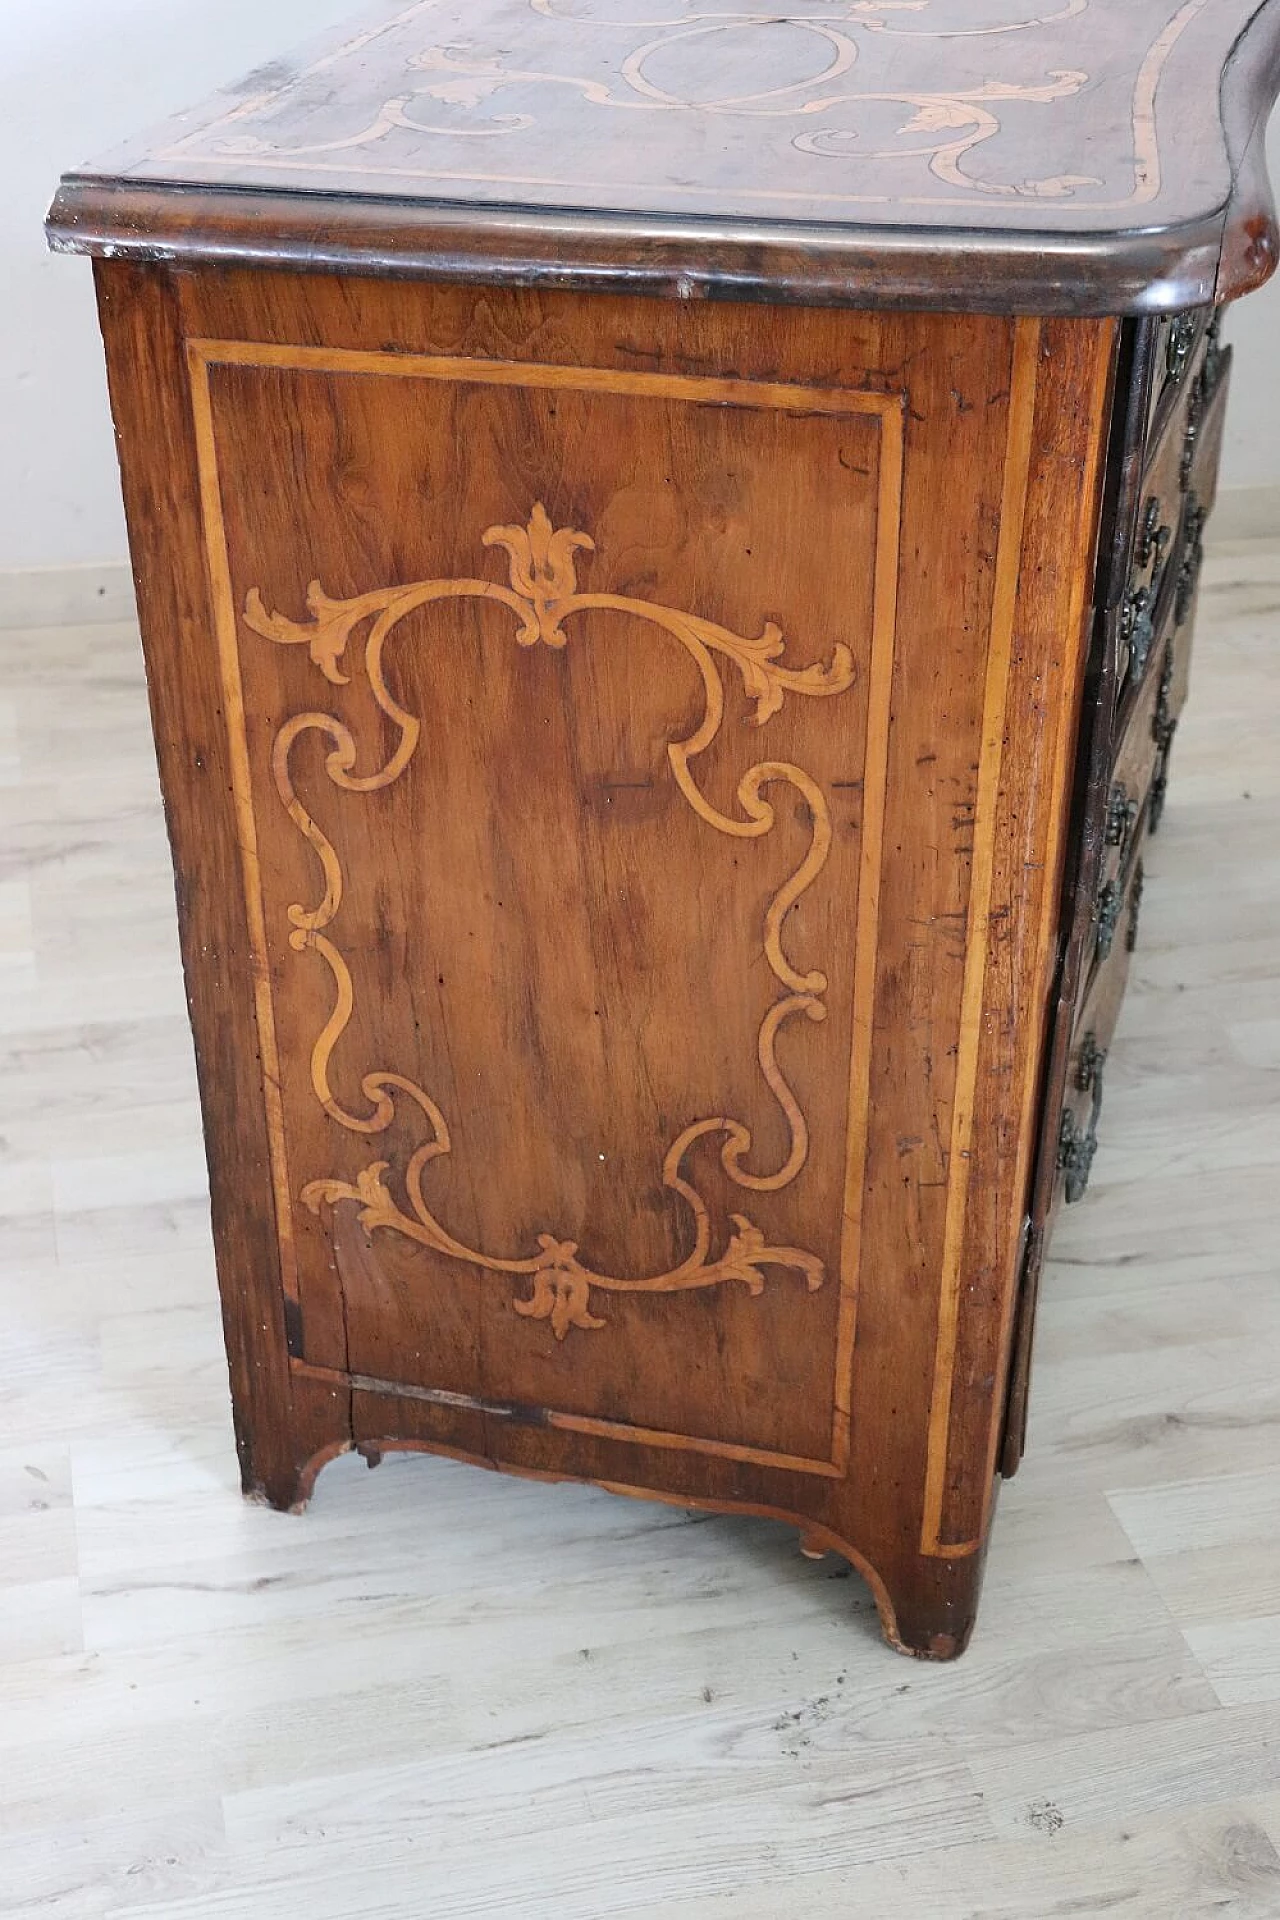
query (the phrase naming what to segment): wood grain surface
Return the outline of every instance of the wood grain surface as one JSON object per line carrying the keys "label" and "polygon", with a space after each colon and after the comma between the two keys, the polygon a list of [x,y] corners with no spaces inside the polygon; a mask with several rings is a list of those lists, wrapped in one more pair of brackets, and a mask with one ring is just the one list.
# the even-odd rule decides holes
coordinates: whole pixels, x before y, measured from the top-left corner
{"label": "wood grain surface", "polygon": [[911,0],[911,5],[811,4],[765,15],[744,10],[638,9],[626,0],[417,0],[379,7],[311,50],[283,58],[200,109],[68,178],[51,220],[55,245],[76,249],[290,260],[302,265],[496,277],[769,297],[1098,313],[1191,304],[1244,291],[1274,266],[1275,224],[1257,148],[1275,89],[1280,7],[1262,0]]}
{"label": "wood grain surface", "polygon": [[291,1505],[335,1449],[425,1444],[522,1471],[791,1516],[868,1572],[893,1637],[923,1652],[954,1653],[968,1632],[989,1511],[1045,1025],[1114,346],[1111,325],[817,314],[781,336],[766,311],[417,288],[247,275],[173,277],[118,265],[101,269],[102,306],[129,482],[160,742],[182,888],[187,960],[219,1193],[220,1243],[248,1487]]}

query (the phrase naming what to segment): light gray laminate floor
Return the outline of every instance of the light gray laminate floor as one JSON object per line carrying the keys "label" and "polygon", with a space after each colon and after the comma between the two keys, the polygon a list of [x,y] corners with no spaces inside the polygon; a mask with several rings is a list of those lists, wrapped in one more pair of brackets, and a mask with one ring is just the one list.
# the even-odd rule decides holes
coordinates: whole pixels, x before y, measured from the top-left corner
{"label": "light gray laminate floor", "polygon": [[835,1562],[807,1563],[782,1526],[689,1516],[577,1488],[551,1489],[422,1458],[330,1466],[303,1519],[244,1506],[237,1492],[170,883],[135,633],[112,625],[0,634],[0,1913],[60,1920],[461,1920],[461,1916],[875,1916],[877,1920],[1036,1920],[1036,1916],[1280,1916],[1280,543],[1222,550],[1210,565],[1192,704],[1179,742],[1169,814],[1153,852],[1134,986],[1114,1053],[1094,1191],[1064,1222],[1046,1283],[1028,1464],[1001,1499],[980,1627],[969,1655],[953,1667],[914,1666],[883,1649],[863,1586]]}

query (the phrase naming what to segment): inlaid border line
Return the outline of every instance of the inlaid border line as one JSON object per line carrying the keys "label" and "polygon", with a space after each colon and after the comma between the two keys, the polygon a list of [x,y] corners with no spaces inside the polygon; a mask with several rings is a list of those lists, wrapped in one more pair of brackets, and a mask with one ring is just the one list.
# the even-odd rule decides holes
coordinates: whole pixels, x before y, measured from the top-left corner
{"label": "inlaid border line", "polygon": [[955,1546],[942,1544],[955,1359],[958,1346],[964,1247],[988,957],[997,820],[1034,427],[1042,321],[1023,317],[1015,323],[1010,401],[995,579],[985,680],[961,1008],[948,1164],[948,1180],[936,1348],[930,1410],[921,1545],[923,1554],[944,1557],[975,1551],[977,1541]]}
{"label": "inlaid border line", "polygon": [[[871,659],[868,676],[858,900],[855,940],[851,1050],[841,1260],[841,1285],[834,1395],[835,1417],[833,1459],[847,1470],[851,1443],[852,1367],[861,1266],[870,1118],[870,1105],[884,827],[888,798],[889,758],[905,449],[905,421],[902,407],[882,418]],[[893,537],[882,537],[889,526]]]}
{"label": "inlaid border line", "polygon": [[[887,799],[888,753],[904,472],[904,393],[802,387],[794,384],[528,362],[193,337],[187,341],[209,567],[231,750],[231,766],[250,934],[273,1183],[285,1296],[298,1301],[298,1271],[265,916],[234,602],[209,381],[210,366],[223,364],[347,375],[367,375],[618,394],[821,416],[872,415],[881,427],[873,590],[873,626],[863,764],[863,829],[854,948],[855,1010],[851,1048],[838,1311],[833,1383],[831,1458],[825,1462],[733,1443],[538,1409],[541,1424],[654,1446],[663,1446],[831,1478],[846,1476],[850,1446],[852,1360],[861,1251],[883,823]],[[409,1398],[435,1397],[437,1390],[388,1385],[388,1390]],[[316,1372],[314,1365],[289,1357],[295,1371]]]}
{"label": "inlaid border line", "polygon": [[829,1460],[810,1459],[727,1441],[693,1440],[687,1435],[565,1412],[555,1409],[386,1380],[356,1372],[346,1372],[295,1359],[291,1363],[293,1372],[329,1385],[479,1414],[518,1426],[565,1431],[670,1450],[706,1452],[730,1460],[829,1478],[838,1477],[842,1470]]}
{"label": "inlaid border line", "polygon": [[234,603],[207,363],[196,342],[187,342],[187,355],[198,466],[204,540],[213,607],[247,921],[278,1241],[281,1249],[281,1280],[286,1302],[300,1302],[299,1280],[273,996],[271,986],[266,921],[238,643],[238,621]]}

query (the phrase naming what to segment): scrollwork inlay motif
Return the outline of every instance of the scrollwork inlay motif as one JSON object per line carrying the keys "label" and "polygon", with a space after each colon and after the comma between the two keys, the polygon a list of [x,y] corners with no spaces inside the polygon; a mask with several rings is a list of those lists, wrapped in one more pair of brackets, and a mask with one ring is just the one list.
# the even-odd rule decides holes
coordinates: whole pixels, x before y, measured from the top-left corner
{"label": "scrollwork inlay motif", "polygon": [[[244,618],[254,632],[282,646],[305,646],[314,665],[333,687],[349,683],[348,651],[358,629],[365,628],[363,670],[373,698],[394,729],[396,745],[373,773],[357,773],[358,747],[350,730],[334,713],[296,713],[279,728],[273,744],[272,773],[281,803],[318,860],[324,887],[318,902],[289,906],[290,946],[320,956],[331,977],[334,1002],[310,1056],[311,1085],[322,1110],[346,1131],[373,1138],[391,1128],[401,1099],[418,1108],[426,1133],[402,1171],[402,1197],[392,1192],[390,1162],[373,1159],[351,1182],[337,1177],[309,1181],[300,1196],[311,1211],[354,1203],[365,1231],[392,1230],[440,1254],[492,1273],[528,1277],[529,1292],[512,1303],[518,1314],[548,1321],[558,1341],[572,1328],[599,1329],[606,1322],[592,1310],[593,1294],[666,1293],[738,1283],[759,1295],[767,1267],[798,1272],[811,1292],[823,1284],[823,1262],[804,1248],[772,1244],[746,1213],[731,1214],[732,1234],[714,1254],[711,1212],[684,1165],[700,1140],[720,1137],[720,1165],[733,1184],[747,1192],[778,1192],[799,1176],[808,1155],[806,1118],[777,1061],[777,1037],[789,1020],[823,1021],[827,980],[822,970],[802,967],[784,945],[785,917],[826,865],[833,830],[824,791],[808,773],[790,762],[762,760],[748,769],[737,786],[738,813],[720,811],[701,791],[691,765],[720,732],[726,699],[719,661],[738,671],[757,726],[764,726],[789,695],[823,698],[841,694],[854,683],[850,648],[838,643],[828,660],[797,669],[784,665],[784,636],[772,622],[754,639],[677,608],[617,594],[578,590],[576,555],[595,550],[589,534],[553,525],[540,502],[525,526],[495,525],[482,533],[483,544],[507,553],[509,582],[476,577],[430,579],[337,601],[312,582],[304,622],[268,611],[257,588],[248,594]],[[355,1010],[352,973],[332,931],[344,898],[339,852],[298,795],[291,773],[291,753],[300,736],[313,733],[327,739],[326,776],[341,791],[366,795],[392,785],[411,763],[422,723],[395,700],[384,673],[384,651],[409,614],[452,599],[491,602],[514,615],[519,646],[564,648],[567,622],[585,614],[626,613],[660,630],[683,647],[701,674],[705,711],[693,734],[667,745],[669,766],[682,795],[700,818],[723,835],[750,841],[770,834],[777,816],[768,789],[789,786],[803,802],[811,824],[808,851],[764,911],[763,955],[782,992],[763,1016],[757,1047],[759,1069],[786,1122],[790,1145],[783,1164],[771,1173],[751,1170],[752,1134],[743,1122],[725,1115],[696,1119],[672,1142],[662,1165],[662,1185],[685,1203],[693,1219],[693,1247],[680,1264],[661,1274],[633,1277],[598,1272],[580,1260],[578,1243],[548,1231],[537,1235],[537,1251],[508,1258],[466,1246],[444,1227],[429,1206],[423,1181],[432,1163],[452,1151],[447,1119],[431,1096],[410,1078],[392,1071],[366,1073],[359,1084],[367,1111],[353,1111],[334,1092],[330,1063]]]}
{"label": "scrollwork inlay motif", "polygon": [[[528,0],[498,12],[445,0],[420,0],[377,32],[388,36],[385,66],[349,94],[349,119],[334,125],[327,63],[312,106],[306,72],[176,142],[174,156],[298,172],[342,172],[466,184],[468,196],[486,199],[501,184],[540,191],[574,183],[553,179],[558,104],[572,103],[578,165],[601,164],[600,187],[650,197],[743,189],[749,199],[823,203],[1031,207],[1045,200],[1111,207],[1145,204],[1160,196],[1162,171],[1153,108],[1161,74],[1177,43],[1212,0],[1188,0],[1146,29],[1155,36],[1135,70],[1127,128],[1117,121],[1107,140],[1069,138],[1102,74],[1090,70],[1091,12],[1103,0],[1027,0],[1015,12],[1010,0],[846,0],[769,12],[729,5],[691,10],[574,0]],[[1045,170],[1024,178],[1031,115],[1043,121]],[[645,139],[644,120],[662,122],[661,138]],[[754,176],[771,166],[781,174],[774,185]],[[298,108],[281,121],[281,107],[293,94]],[[733,156],[755,155],[750,176]],[[615,181],[613,160],[628,156]]]}

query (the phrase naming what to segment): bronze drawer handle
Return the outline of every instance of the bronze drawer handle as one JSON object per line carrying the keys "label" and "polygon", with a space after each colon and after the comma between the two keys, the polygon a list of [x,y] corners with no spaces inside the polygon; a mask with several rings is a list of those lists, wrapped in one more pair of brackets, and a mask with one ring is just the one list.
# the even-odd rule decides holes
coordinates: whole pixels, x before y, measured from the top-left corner
{"label": "bronze drawer handle", "polygon": [[1180,485],[1183,492],[1187,492],[1191,481],[1199,438],[1204,404],[1203,381],[1198,381],[1192,392],[1188,408],[1183,448],[1180,464]]}
{"label": "bronze drawer handle", "polygon": [[1191,494],[1187,510],[1184,552],[1179,568],[1175,607],[1175,626],[1180,627],[1187,623],[1198,587],[1204,556],[1204,531],[1209,517],[1196,496]]}
{"label": "bronze drawer handle", "polygon": [[1171,711],[1170,702],[1176,665],[1175,646],[1172,640],[1166,650],[1162,666],[1156,709],[1152,722],[1152,736],[1159,753],[1167,758],[1179,723],[1179,716]]}
{"label": "bronze drawer handle", "polygon": [[[1118,782],[1112,788],[1109,796],[1105,838],[1107,846],[1127,851],[1140,810],[1138,802],[1131,798],[1124,784]],[[1122,850],[1121,866],[1125,863]]]}
{"label": "bronze drawer handle", "polygon": [[1098,897],[1096,908],[1096,950],[1099,961],[1104,961],[1109,957],[1113,947],[1123,905],[1124,896],[1118,882],[1111,880],[1104,885]]}
{"label": "bronze drawer handle", "polygon": [[1129,891],[1128,904],[1129,919],[1126,934],[1126,950],[1131,954],[1136,948],[1140,915],[1145,889],[1145,870],[1143,862],[1138,861]]}
{"label": "bronze drawer handle", "polygon": [[1147,502],[1135,552],[1135,565],[1139,571],[1145,571],[1154,564],[1161,561],[1172,539],[1172,528],[1161,521],[1161,502],[1158,496],[1153,495]]}
{"label": "bronze drawer handle", "polygon": [[1176,387],[1181,384],[1186,375],[1196,337],[1198,321],[1194,314],[1175,316],[1170,325],[1166,346],[1166,374],[1169,385]]}
{"label": "bronze drawer handle", "polygon": [[[1101,888],[1096,905],[1096,951],[1099,962],[1107,960],[1111,954],[1122,915],[1127,908],[1129,919],[1126,935],[1126,950],[1132,952],[1136,943],[1137,926],[1144,884],[1144,864],[1139,860],[1128,887],[1124,889],[1118,880],[1110,880]],[[1167,746],[1164,750],[1167,759]]]}
{"label": "bronze drawer handle", "polygon": [[1098,1047],[1095,1034],[1090,1030],[1082,1043],[1075,1076],[1077,1088],[1082,1092],[1088,1092],[1093,1089],[1107,1059],[1107,1050]]}
{"label": "bronze drawer handle", "polygon": [[1155,622],[1154,618],[1155,596],[1149,588],[1141,587],[1127,592],[1122,605],[1120,617],[1120,637],[1127,653],[1127,674],[1134,680],[1139,679],[1144,671],[1155,636]]}
{"label": "bronze drawer handle", "polygon": [[[1169,774],[1169,756],[1167,748],[1159,758],[1150,791],[1148,829],[1151,834],[1158,832],[1167,801]],[[1136,930],[1131,926],[1131,939]]]}
{"label": "bronze drawer handle", "polygon": [[1221,338],[1223,316],[1220,309],[1215,315],[1208,329],[1205,355],[1201,375],[1202,384],[1206,401],[1213,396],[1226,370],[1232,349],[1223,346]]}
{"label": "bronze drawer handle", "polygon": [[1081,1129],[1070,1106],[1063,1111],[1059,1137],[1058,1169],[1066,1175],[1065,1200],[1068,1205],[1076,1204],[1084,1197],[1088,1187],[1098,1144],[1098,1130],[1102,1099],[1102,1069],[1100,1063],[1093,1081],[1093,1101],[1087,1126]]}

